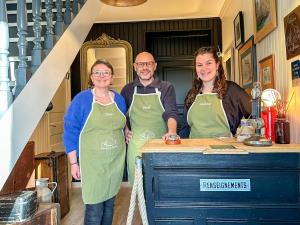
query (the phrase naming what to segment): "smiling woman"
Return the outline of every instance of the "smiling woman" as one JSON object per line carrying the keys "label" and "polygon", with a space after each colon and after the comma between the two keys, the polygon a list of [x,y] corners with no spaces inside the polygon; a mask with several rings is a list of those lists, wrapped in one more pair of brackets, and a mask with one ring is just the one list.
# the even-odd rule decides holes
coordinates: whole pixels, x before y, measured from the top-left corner
{"label": "smiling woman", "polygon": [[[82,91],[74,97],[70,105],[64,118],[64,143],[70,164],[72,177],[77,180],[81,179],[82,192],[82,196],[85,208],[84,224],[91,224],[97,220],[97,224],[111,225],[113,214],[113,208],[115,196],[119,190],[122,180],[124,170],[126,147],[123,132],[126,122],[125,111],[126,113],[126,106],[124,98],[119,94],[110,88],[113,78],[114,68],[105,58],[94,62],[89,71],[89,81],[91,89]],[[105,173],[109,170],[109,174]]]}

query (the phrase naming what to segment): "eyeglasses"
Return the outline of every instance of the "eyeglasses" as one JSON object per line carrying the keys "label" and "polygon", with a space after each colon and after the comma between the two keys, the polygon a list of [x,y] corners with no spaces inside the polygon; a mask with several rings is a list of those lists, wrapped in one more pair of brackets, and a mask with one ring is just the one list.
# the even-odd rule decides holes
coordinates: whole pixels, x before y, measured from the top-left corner
{"label": "eyeglasses", "polygon": [[97,70],[91,74],[95,75],[93,76],[100,77],[108,77],[113,73],[110,71],[103,71]]}
{"label": "eyeglasses", "polygon": [[135,62],[135,64],[136,64],[138,68],[143,68],[146,64],[147,67],[151,67],[156,63],[154,61],[150,61],[148,62]]}

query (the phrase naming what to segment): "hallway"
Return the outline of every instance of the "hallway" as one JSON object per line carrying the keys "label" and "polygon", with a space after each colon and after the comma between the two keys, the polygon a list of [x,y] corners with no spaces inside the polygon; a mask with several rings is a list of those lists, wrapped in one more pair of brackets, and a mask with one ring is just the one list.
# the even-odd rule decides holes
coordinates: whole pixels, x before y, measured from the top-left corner
{"label": "hallway", "polygon": [[[84,205],[82,201],[81,194],[81,189],[78,187],[74,188],[72,188],[70,196],[70,211],[66,216],[65,215],[61,221],[61,225],[83,225],[84,215]],[[123,183],[119,192],[116,198],[114,216],[112,225],[125,225],[126,223],[127,216],[130,200],[131,188],[128,183]],[[142,224],[141,220],[139,216],[135,215],[133,219],[132,225],[140,225]]]}

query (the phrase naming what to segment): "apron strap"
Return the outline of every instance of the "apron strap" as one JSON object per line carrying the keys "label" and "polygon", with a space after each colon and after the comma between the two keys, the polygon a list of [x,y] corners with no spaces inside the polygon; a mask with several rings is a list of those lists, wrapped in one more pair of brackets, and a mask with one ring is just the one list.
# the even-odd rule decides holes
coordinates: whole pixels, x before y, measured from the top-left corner
{"label": "apron strap", "polygon": [[137,94],[137,86],[135,86],[134,89],[134,94]]}
{"label": "apron strap", "polygon": [[113,104],[114,102],[114,98],[112,94],[114,92],[110,91],[109,92],[109,96],[112,102]]}
{"label": "apron strap", "polygon": [[94,88],[90,91],[92,91],[93,99],[92,103],[93,101],[93,103],[96,102],[95,92],[95,88]]}

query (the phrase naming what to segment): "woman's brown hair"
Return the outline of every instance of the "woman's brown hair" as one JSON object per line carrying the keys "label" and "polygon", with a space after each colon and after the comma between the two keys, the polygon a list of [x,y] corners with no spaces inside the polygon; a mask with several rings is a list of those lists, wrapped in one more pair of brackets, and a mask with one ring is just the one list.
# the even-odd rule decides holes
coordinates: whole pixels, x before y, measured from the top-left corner
{"label": "woman's brown hair", "polygon": [[198,76],[196,72],[196,57],[199,55],[208,54],[212,54],[213,58],[214,58],[216,63],[220,63],[217,71],[217,75],[215,79],[213,88],[212,92],[218,94],[218,98],[222,99],[224,97],[227,87],[226,79],[222,63],[217,54],[216,48],[212,47],[201,47],[195,52],[194,57],[194,78],[192,88],[188,93],[185,99],[185,104],[188,109],[191,106],[195,99],[198,94],[201,93],[203,84],[202,80],[198,78]]}
{"label": "woman's brown hair", "polygon": [[94,86],[94,85],[91,79],[91,76],[93,72],[94,67],[97,65],[104,65],[108,67],[111,71],[112,75],[114,74],[114,70],[112,64],[105,59],[99,59],[95,61],[91,67],[89,77],[88,86],[89,88],[93,88]]}

